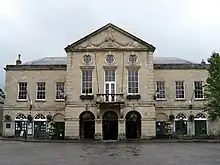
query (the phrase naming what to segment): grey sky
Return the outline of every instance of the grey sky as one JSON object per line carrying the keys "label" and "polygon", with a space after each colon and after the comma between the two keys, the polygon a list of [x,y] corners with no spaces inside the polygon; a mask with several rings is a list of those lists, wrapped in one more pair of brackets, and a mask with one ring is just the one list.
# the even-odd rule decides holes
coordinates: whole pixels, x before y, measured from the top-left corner
{"label": "grey sky", "polygon": [[[28,61],[47,56],[65,56],[64,47],[69,44],[102,26],[110,22],[145,40],[147,42],[156,46],[155,56],[174,56],[198,62],[202,59],[207,59],[211,52],[220,48],[220,12],[219,8],[220,4],[220,0],[138,0],[134,1],[124,0],[112,0],[108,1],[98,0],[23,0],[0,0],[0,56],[1,54],[0,67],[2,68],[7,64],[14,64],[18,53],[22,53],[22,61]],[[4,71],[0,72],[0,85],[3,84]]]}

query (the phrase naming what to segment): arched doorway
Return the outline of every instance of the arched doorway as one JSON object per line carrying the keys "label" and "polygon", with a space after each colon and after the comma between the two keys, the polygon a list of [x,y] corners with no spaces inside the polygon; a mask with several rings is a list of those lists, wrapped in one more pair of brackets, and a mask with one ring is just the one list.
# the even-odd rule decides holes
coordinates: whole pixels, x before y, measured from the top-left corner
{"label": "arched doorway", "polygon": [[160,113],[156,115],[156,137],[159,138],[165,138],[169,137],[167,135],[168,129],[170,126],[168,122],[168,117],[167,115],[163,113]]}
{"label": "arched doorway", "polygon": [[185,115],[181,113],[177,115],[175,119],[175,131],[177,134],[181,134],[186,135],[187,133],[187,120],[188,120],[186,116],[187,115]]}
{"label": "arched doorway", "polygon": [[16,137],[23,136],[22,134],[21,136],[21,132],[23,134],[26,132],[27,128],[27,119],[25,115],[23,114],[18,114],[15,118],[15,135]]}
{"label": "arched doorway", "polygon": [[125,118],[126,118],[126,124],[125,122],[126,128],[126,138],[129,139],[139,139],[141,136],[141,116],[139,112],[135,111],[132,111],[128,112]]}
{"label": "arched doorway", "polygon": [[198,136],[203,135],[207,135],[207,119],[205,115],[201,113],[199,113],[195,116],[194,120],[195,124],[195,135]]}
{"label": "arched doorway", "polygon": [[63,114],[56,114],[55,116],[54,114],[53,120],[55,124],[55,134],[54,139],[60,140],[64,140],[65,136],[65,118]]}
{"label": "arched doorway", "polygon": [[93,113],[89,111],[85,111],[81,113],[80,118],[80,138],[83,139],[94,139],[95,131],[95,117]]}
{"label": "arched doorway", "polygon": [[103,140],[117,140],[118,138],[118,116],[115,112],[111,111],[106,112],[103,116],[103,123],[102,121],[103,129]]}
{"label": "arched doorway", "polygon": [[43,138],[43,139],[47,137],[46,128],[46,120],[47,120],[45,116],[41,114],[37,114],[34,119],[34,137],[37,138]]}

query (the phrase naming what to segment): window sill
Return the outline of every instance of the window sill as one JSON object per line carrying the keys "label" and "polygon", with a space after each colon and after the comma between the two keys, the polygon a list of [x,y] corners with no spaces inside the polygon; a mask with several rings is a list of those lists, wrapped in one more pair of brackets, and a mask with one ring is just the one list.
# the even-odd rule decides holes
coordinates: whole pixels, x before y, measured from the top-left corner
{"label": "window sill", "polygon": [[45,99],[39,100],[41,99],[37,100],[39,99],[35,100],[35,102],[46,102],[46,100]]}
{"label": "window sill", "polygon": [[137,100],[141,99],[141,95],[139,94],[133,94],[131,95],[127,95],[127,100]]}
{"label": "window sill", "polygon": [[83,100],[93,100],[94,99],[94,95],[88,94],[86,95],[80,95],[80,99]]}
{"label": "window sill", "polygon": [[65,99],[55,99],[55,102],[65,102]]}
{"label": "window sill", "polygon": [[193,100],[198,101],[204,101],[206,99],[204,98],[196,98]]}
{"label": "window sill", "polygon": [[20,102],[28,102],[28,100],[26,99],[18,99],[15,101]]}
{"label": "window sill", "polygon": [[186,98],[175,98],[175,101],[186,101]]}
{"label": "window sill", "polygon": [[167,101],[167,99],[165,98],[156,98],[156,101]]}

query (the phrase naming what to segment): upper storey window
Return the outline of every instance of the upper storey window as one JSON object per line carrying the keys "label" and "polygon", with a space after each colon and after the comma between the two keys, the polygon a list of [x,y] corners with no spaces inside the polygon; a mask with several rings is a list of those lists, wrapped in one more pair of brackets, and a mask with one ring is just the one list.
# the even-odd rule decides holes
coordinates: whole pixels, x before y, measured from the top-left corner
{"label": "upper storey window", "polygon": [[63,82],[57,82],[56,85],[56,100],[64,100],[65,98],[64,92],[65,88],[65,83]]}
{"label": "upper storey window", "polygon": [[18,87],[18,100],[26,100],[27,98],[27,82],[19,82]]}
{"label": "upper storey window", "polygon": [[204,94],[203,85],[203,81],[196,81],[195,80],[194,85],[195,99],[204,99]]}
{"label": "upper storey window", "polygon": [[91,64],[92,60],[92,59],[91,55],[87,55],[89,54],[83,56],[83,63],[89,65],[87,64]]}
{"label": "upper storey window", "polygon": [[82,91],[81,91],[83,95],[88,94],[92,94],[92,70],[82,70]]}
{"label": "upper storey window", "polygon": [[135,54],[132,54],[130,55],[129,56],[128,62],[131,64],[133,64],[137,63],[138,59],[136,55]]}
{"label": "upper storey window", "polygon": [[107,64],[113,64],[115,61],[115,57],[113,55],[109,54],[110,55],[107,55],[105,60]]}
{"label": "upper storey window", "polygon": [[184,81],[176,81],[176,99],[184,99],[185,97],[185,93],[184,88],[185,84],[184,86]]}
{"label": "upper storey window", "polygon": [[139,92],[139,77],[138,70],[128,70],[128,93],[131,94],[138,94]]}
{"label": "upper storey window", "polygon": [[165,99],[166,95],[165,97],[165,81],[157,81],[156,84],[156,97],[159,101],[161,99]]}
{"label": "upper storey window", "polygon": [[44,82],[38,82],[37,85],[37,100],[45,100],[46,98],[46,83]]}

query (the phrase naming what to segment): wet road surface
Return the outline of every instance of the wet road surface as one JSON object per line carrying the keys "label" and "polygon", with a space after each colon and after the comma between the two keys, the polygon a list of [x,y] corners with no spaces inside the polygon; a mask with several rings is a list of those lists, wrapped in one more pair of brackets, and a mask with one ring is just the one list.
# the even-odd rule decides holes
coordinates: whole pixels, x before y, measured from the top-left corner
{"label": "wet road surface", "polygon": [[0,141],[0,165],[179,165],[177,164],[186,165],[220,165],[220,144],[188,143],[150,143],[144,144],[136,143],[138,144],[108,143],[101,144],[93,143],[89,144],[79,143],[34,143],[12,142],[6,142]]}

